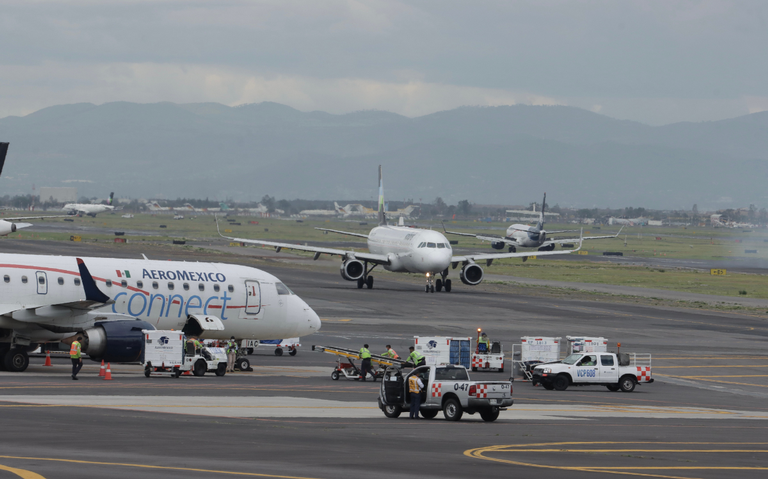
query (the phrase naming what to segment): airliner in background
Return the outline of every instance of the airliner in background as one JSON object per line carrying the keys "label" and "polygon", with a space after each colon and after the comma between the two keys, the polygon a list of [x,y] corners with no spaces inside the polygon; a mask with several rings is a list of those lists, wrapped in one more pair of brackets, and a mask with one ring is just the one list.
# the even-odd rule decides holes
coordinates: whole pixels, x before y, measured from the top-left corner
{"label": "airliner in background", "polygon": [[[373,228],[368,235],[322,228],[315,228],[323,231],[365,238],[368,245],[368,253],[330,248],[309,246],[254,239],[237,238],[219,235],[232,241],[275,247],[278,252],[282,249],[289,249],[313,252],[316,260],[323,254],[341,256],[340,272],[343,279],[356,282],[359,289],[366,285],[369,290],[373,288],[374,279],[371,273],[375,267],[380,265],[388,271],[424,274],[426,278],[425,293],[444,290],[449,293],[452,288],[451,280],[447,278],[451,266],[455,269],[460,263],[462,266],[458,276],[465,285],[477,285],[482,282],[484,275],[483,268],[477,263],[484,261],[488,267],[495,259],[514,258],[526,258],[530,256],[569,254],[581,248],[581,241],[578,249],[539,253],[503,253],[460,255],[454,255],[449,242],[442,233],[430,230],[401,226],[391,226],[387,224],[384,203],[382,169],[379,165],[379,203],[378,207],[379,225]],[[435,280],[436,275],[442,276]]]}
{"label": "airliner in background", "polygon": [[29,363],[28,352],[47,342],[70,343],[77,338],[92,359],[116,362],[134,362],[139,360],[143,342],[141,329],[173,329],[208,339],[226,339],[230,338],[267,339],[304,336],[318,331],[322,325],[316,313],[276,277],[259,269],[236,265],[213,263],[160,261],[141,259],[92,258],[42,255],[0,254],[0,368],[17,372],[24,371]]}
{"label": "airliner in background", "polygon": [[113,203],[114,192],[111,192],[106,205],[102,204],[93,204],[71,203],[65,205],[62,209],[70,214],[80,216],[90,216],[95,217],[97,214],[109,211],[113,211],[115,207]]}
{"label": "airliner in background", "polygon": [[556,244],[572,244],[584,240],[617,238],[622,229],[614,235],[598,236],[590,236],[577,238],[559,239],[550,239],[547,235],[558,233],[575,233],[571,230],[554,230],[548,231],[544,229],[546,200],[546,193],[544,193],[542,206],[539,212],[539,220],[536,226],[520,224],[514,224],[508,227],[505,236],[482,234],[466,233],[446,230],[443,223],[443,228],[446,234],[473,237],[485,241],[489,241],[493,249],[503,249],[508,246],[508,252],[515,252],[518,247],[537,248],[539,252],[554,251]]}

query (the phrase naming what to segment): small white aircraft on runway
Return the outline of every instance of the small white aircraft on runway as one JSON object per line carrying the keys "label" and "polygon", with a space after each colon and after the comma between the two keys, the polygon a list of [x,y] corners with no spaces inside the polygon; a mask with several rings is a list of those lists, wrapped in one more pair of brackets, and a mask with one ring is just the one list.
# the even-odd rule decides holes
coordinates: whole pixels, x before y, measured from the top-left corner
{"label": "small white aircraft on runway", "polygon": [[61,341],[70,344],[76,337],[91,358],[115,362],[134,362],[139,360],[143,342],[141,329],[175,329],[208,339],[227,339],[232,336],[245,339],[268,339],[303,336],[317,332],[321,325],[317,314],[273,275],[255,268],[228,264],[133,260],[110,258],[89,258],[43,255],[0,254],[0,367],[10,371],[24,371],[29,363],[28,352],[36,349],[40,343]]}
{"label": "small white aircraft on runway", "polygon": [[111,191],[107,204],[90,204],[70,203],[65,205],[62,209],[74,215],[81,216],[90,216],[94,217],[99,213],[115,210],[113,203],[114,192]]}
{"label": "small white aircraft on runway", "polygon": [[588,240],[616,238],[622,229],[614,235],[598,236],[590,236],[578,238],[562,239],[548,239],[547,234],[574,232],[570,230],[549,231],[544,230],[546,197],[545,192],[539,216],[539,220],[536,226],[520,224],[514,224],[508,227],[505,236],[456,232],[446,230],[443,223],[443,228],[446,234],[473,237],[485,241],[489,241],[494,249],[503,249],[508,246],[508,252],[515,252],[517,247],[536,248],[540,251],[554,251],[556,244],[572,244],[582,240]]}
{"label": "small white aircraft on runway", "polygon": [[[337,249],[250,239],[236,238],[220,235],[232,241],[256,244],[274,247],[279,251],[284,248],[311,252],[315,253],[315,259],[324,254],[342,256],[341,275],[345,280],[356,281],[359,289],[366,285],[369,290],[373,288],[373,277],[369,274],[376,266],[381,265],[388,271],[425,274],[427,281],[424,292],[441,291],[444,287],[446,292],[451,292],[451,280],[447,279],[450,265],[454,268],[462,264],[459,276],[463,283],[469,285],[477,285],[482,282],[484,275],[483,269],[477,262],[485,261],[487,267],[496,259],[549,255],[568,254],[581,249],[581,241],[577,249],[554,252],[508,253],[479,254],[454,256],[449,242],[444,235],[436,231],[402,226],[393,226],[387,225],[384,209],[384,200],[381,165],[379,168],[379,226],[374,227],[368,235],[321,228],[315,228],[323,231],[367,238],[368,253]],[[442,277],[433,282],[433,277],[438,274]]]}

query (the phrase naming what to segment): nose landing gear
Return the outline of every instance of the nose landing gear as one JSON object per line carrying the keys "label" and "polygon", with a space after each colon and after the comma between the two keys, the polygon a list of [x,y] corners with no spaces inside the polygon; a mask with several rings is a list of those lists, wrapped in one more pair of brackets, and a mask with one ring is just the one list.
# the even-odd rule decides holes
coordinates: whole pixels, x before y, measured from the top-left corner
{"label": "nose landing gear", "polygon": [[435,291],[440,292],[444,289],[446,293],[451,291],[451,280],[446,278],[448,272],[443,272],[445,273],[441,273],[442,278],[439,278],[433,281],[433,275],[427,274],[427,283],[425,287],[425,292],[430,294],[430,292],[434,293]]}

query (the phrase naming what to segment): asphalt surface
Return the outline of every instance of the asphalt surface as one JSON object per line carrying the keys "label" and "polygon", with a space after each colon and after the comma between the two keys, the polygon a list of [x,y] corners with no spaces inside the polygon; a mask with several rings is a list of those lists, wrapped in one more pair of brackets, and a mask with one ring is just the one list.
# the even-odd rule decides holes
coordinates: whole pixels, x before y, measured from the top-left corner
{"label": "asphalt surface", "polygon": [[[269,258],[264,268],[279,277],[312,306],[324,321],[320,333],[303,339],[298,356],[275,356],[272,350],[259,348],[251,358],[255,370],[218,377],[144,377],[138,365],[113,365],[113,382],[99,379],[97,363],[87,363],[78,382],[70,380],[67,358],[54,358],[54,367],[43,367],[43,357],[33,357],[27,373],[0,373],[0,412],[4,432],[0,437],[0,478],[113,477],[296,477],[309,478],[474,477],[591,478],[603,475],[694,478],[763,477],[768,469],[768,349],[768,323],[748,314],[659,307],[532,295],[528,288],[496,284],[467,287],[456,282],[451,293],[424,294],[422,280],[405,275],[377,274],[374,290],[360,289],[324,268],[302,268],[302,259],[286,265]],[[514,382],[515,404],[494,423],[483,423],[475,414],[453,424],[438,417],[432,420],[388,419],[375,407],[379,383],[330,379],[335,356],[311,351],[311,344],[358,348],[367,342],[376,353],[389,343],[402,355],[417,335],[471,336],[478,326],[503,343],[507,355],[522,336],[606,336],[613,348],[619,341],[623,352],[652,352],[654,383],[641,385],[632,393],[612,393],[601,387],[580,387],[557,393],[519,381]],[[99,256],[134,256],[136,251],[84,244],[4,241],[4,251]],[[472,373],[473,379],[503,379],[506,373]],[[168,251],[147,252],[148,256],[159,259]]]}

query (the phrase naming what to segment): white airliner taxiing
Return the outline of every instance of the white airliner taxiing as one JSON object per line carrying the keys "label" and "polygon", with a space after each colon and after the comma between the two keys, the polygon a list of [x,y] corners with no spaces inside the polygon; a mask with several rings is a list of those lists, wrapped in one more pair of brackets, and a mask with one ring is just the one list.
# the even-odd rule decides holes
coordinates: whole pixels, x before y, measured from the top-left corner
{"label": "white airliner taxiing", "polygon": [[62,209],[70,214],[80,216],[90,216],[94,217],[98,214],[107,211],[111,211],[115,209],[113,202],[114,192],[111,191],[107,204],[94,204],[72,203],[66,204]]}
{"label": "white airliner taxiing", "polygon": [[47,342],[70,343],[77,338],[92,359],[114,362],[136,362],[142,354],[142,329],[174,329],[208,339],[227,339],[232,336],[245,339],[268,339],[298,337],[318,332],[321,324],[316,313],[276,277],[257,268],[217,263],[183,262],[75,257],[44,255],[0,254],[0,368],[12,371],[24,371],[28,364],[28,352]]}
{"label": "white airliner taxiing", "polygon": [[[368,235],[321,228],[316,228],[324,231],[366,238],[368,246],[368,253],[330,248],[308,246],[277,242],[221,236],[233,241],[274,247],[279,251],[284,248],[311,252],[315,252],[315,260],[322,254],[337,255],[342,259],[340,270],[343,279],[356,282],[359,289],[366,285],[369,290],[373,287],[373,277],[370,273],[375,267],[380,265],[388,271],[424,274],[426,278],[425,292],[451,291],[451,280],[447,278],[451,265],[454,269],[460,264],[462,265],[459,276],[463,284],[476,285],[482,282],[484,275],[483,269],[477,262],[485,261],[487,267],[496,259],[549,255],[566,254],[576,251],[580,248],[555,252],[537,253],[498,253],[488,254],[454,255],[449,242],[442,233],[430,230],[401,226],[393,226],[387,225],[384,209],[382,174],[380,165],[379,170],[379,226],[374,227]],[[436,275],[442,276],[434,281]]]}
{"label": "white airliner taxiing", "polygon": [[555,249],[556,244],[572,244],[582,240],[588,240],[616,238],[621,230],[614,235],[598,236],[590,236],[579,238],[555,239],[548,238],[548,234],[575,232],[568,230],[550,231],[544,230],[546,199],[545,193],[540,212],[539,220],[536,226],[520,224],[514,224],[508,227],[505,236],[482,234],[465,233],[446,230],[443,224],[443,228],[446,234],[473,237],[485,241],[489,241],[494,249],[503,249],[507,247],[509,252],[515,252],[517,247],[536,248],[542,252],[551,251]]}

